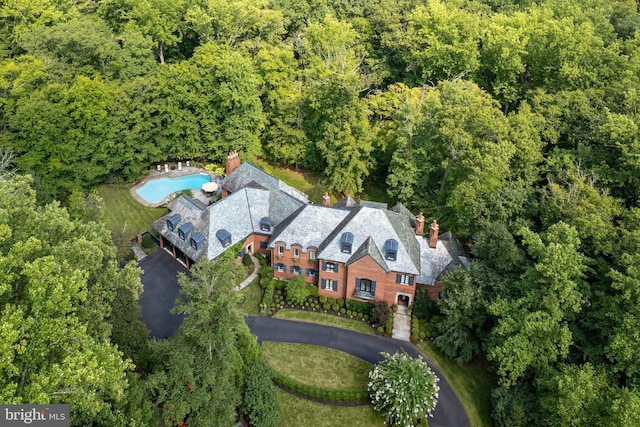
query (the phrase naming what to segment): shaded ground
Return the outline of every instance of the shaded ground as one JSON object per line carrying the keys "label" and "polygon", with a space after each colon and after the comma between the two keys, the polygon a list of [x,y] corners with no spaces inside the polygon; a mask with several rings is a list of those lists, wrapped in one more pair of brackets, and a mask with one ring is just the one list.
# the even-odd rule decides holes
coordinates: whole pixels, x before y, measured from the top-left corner
{"label": "shaded ground", "polygon": [[[409,342],[394,339],[368,335],[346,330],[322,325],[278,319],[267,317],[253,317],[249,316],[245,319],[251,330],[257,336],[260,341],[272,341],[310,344],[333,348],[350,354],[373,364],[382,361],[381,351],[393,354],[401,350],[414,357],[421,355],[426,358],[414,345]],[[440,379],[439,383],[440,389],[438,402],[433,417],[429,419],[429,427],[470,427],[470,422],[459,399],[439,371],[427,360],[428,364]]]}
{"label": "shaded ground", "polygon": [[173,315],[169,312],[173,307],[179,292],[179,286],[177,280],[178,272],[188,273],[187,269],[164,250],[160,249],[145,257],[138,263],[144,272],[141,279],[144,286],[139,302],[142,313],[142,320],[149,330],[151,337],[163,339],[171,337],[175,331],[179,328],[184,316]]}

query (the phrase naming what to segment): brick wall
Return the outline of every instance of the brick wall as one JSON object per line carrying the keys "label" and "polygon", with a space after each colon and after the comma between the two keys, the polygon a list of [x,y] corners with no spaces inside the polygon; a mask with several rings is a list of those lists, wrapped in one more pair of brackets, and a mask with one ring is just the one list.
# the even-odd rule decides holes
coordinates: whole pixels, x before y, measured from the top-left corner
{"label": "brick wall", "polygon": [[[335,298],[345,298],[346,294],[347,268],[344,263],[334,263],[337,268],[337,272],[332,272],[327,270],[323,270],[323,265],[332,261],[320,260],[319,263],[319,278],[318,282],[319,290],[319,295]],[[336,291],[328,289],[322,289],[322,279],[327,280],[335,280],[337,283]]]}
{"label": "brick wall", "polygon": [[368,279],[376,281],[375,301],[384,301],[391,305],[397,302],[397,295],[402,294],[410,297],[410,305],[414,301],[416,286],[414,285],[400,284],[396,283],[396,277],[397,273],[392,271],[388,273],[376,262],[369,256],[367,256],[348,266],[346,293],[346,297],[350,299],[363,300],[353,296],[356,289],[356,279]]}
{"label": "brick wall", "polygon": [[[278,243],[271,251],[271,265],[274,270],[274,277],[287,280],[295,278],[298,275],[291,272],[291,265],[296,266],[300,268],[301,274],[309,284],[318,284],[318,277],[306,276],[306,269],[312,269],[319,270],[319,264],[317,260],[312,261],[309,257],[310,251],[316,251],[316,249],[309,248],[305,253],[300,245],[292,245],[290,249],[287,249],[285,245]],[[280,272],[276,271],[276,264],[282,264],[286,265],[286,272]],[[279,255],[278,248],[282,248],[282,255]],[[299,257],[295,257],[296,248],[299,253]]]}

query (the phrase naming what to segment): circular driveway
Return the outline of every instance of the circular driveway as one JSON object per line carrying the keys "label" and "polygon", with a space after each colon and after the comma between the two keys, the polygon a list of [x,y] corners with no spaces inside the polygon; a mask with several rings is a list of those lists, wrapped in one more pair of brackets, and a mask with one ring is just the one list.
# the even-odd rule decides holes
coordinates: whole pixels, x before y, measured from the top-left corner
{"label": "circular driveway", "polygon": [[470,427],[470,422],[459,399],[442,375],[425,356],[410,342],[377,336],[363,334],[351,331],[323,325],[264,317],[246,316],[245,320],[252,332],[257,336],[259,341],[269,341],[299,343],[317,345],[335,349],[345,352],[373,364],[380,362],[383,358],[380,353],[384,352],[392,354],[402,350],[412,357],[422,356],[430,367],[438,377],[440,389],[438,402],[432,418],[429,419],[429,427]]}

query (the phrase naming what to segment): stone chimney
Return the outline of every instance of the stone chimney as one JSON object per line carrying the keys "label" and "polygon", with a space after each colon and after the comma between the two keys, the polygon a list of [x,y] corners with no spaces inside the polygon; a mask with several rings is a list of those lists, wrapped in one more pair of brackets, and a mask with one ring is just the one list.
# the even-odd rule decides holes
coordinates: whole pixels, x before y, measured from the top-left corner
{"label": "stone chimney", "polygon": [[330,199],[331,199],[328,193],[329,192],[325,192],[322,199],[322,205],[326,206],[330,206]]}
{"label": "stone chimney", "polygon": [[432,248],[436,248],[437,244],[439,231],[439,227],[436,220],[434,218],[433,222],[430,227],[429,234],[429,246]]}
{"label": "stone chimney", "polygon": [[416,218],[416,222],[415,231],[416,235],[423,236],[424,234],[424,230],[425,218],[422,212],[420,212],[418,216]]}
{"label": "stone chimney", "polygon": [[234,151],[230,152],[227,158],[225,170],[227,176],[233,172],[236,168],[240,166],[241,163],[238,154],[238,152],[234,150]]}

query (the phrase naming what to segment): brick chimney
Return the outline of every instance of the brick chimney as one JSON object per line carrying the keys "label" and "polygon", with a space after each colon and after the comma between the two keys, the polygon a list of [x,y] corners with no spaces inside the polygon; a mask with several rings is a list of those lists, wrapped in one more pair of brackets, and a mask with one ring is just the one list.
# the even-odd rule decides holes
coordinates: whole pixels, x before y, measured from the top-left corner
{"label": "brick chimney", "polygon": [[432,248],[436,248],[437,244],[438,238],[439,227],[436,220],[434,218],[433,222],[430,227],[429,234],[429,246]]}
{"label": "brick chimney", "polygon": [[415,231],[416,235],[423,236],[424,232],[425,218],[422,212],[420,212],[418,216],[416,218],[416,224]]}
{"label": "brick chimney", "polygon": [[325,192],[323,197],[322,204],[325,206],[330,206],[330,199],[331,199],[328,193],[329,192]]}
{"label": "brick chimney", "polygon": [[225,170],[227,177],[234,170],[238,167],[239,167],[241,163],[238,154],[238,152],[234,150],[234,151],[230,152],[227,158]]}

